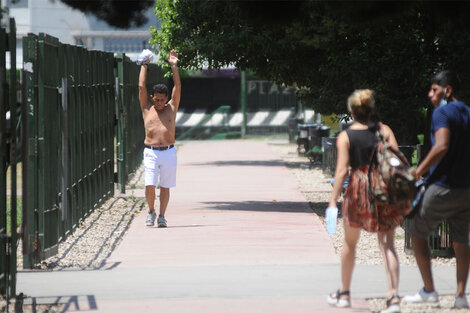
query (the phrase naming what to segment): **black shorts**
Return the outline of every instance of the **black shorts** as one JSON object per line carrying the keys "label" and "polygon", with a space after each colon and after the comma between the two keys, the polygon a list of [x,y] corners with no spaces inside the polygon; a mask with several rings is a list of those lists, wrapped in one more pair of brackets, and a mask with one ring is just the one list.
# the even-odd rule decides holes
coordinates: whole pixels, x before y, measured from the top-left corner
{"label": "black shorts", "polygon": [[469,240],[470,204],[470,188],[447,188],[433,184],[428,187],[424,194],[422,204],[419,210],[413,218],[411,223],[410,230],[411,235],[424,239],[428,237],[431,232],[435,230],[440,223],[445,220],[450,224],[450,237],[452,241],[468,244]]}

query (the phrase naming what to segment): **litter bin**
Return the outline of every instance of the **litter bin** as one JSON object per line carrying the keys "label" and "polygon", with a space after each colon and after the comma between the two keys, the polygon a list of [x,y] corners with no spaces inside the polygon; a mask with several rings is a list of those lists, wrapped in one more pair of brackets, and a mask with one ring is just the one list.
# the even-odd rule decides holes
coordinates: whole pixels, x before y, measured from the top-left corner
{"label": "litter bin", "polygon": [[316,146],[316,147],[321,148],[322,146],[322,138],[325,137],[329,137],[330,131],[330,127],[328,126],[322,126],[314,124],[313,126],[309,127],[309,150]]}
{"label": "litter bin", "polygon": [[334,175],[336,164],[337,153],[336,148],[336,137],[322,137],[322,149],[323,153],[322,164],[322,169],[323,173],[327,174]]}
{"label": "litter bin", "polygon": [[303,119],[295,118],[289,118],[288,121],[288,127],[289,143],[295,143],[296,138],[295,138],[298,132],[298,127],[297,129],[298,124],[303,123]]}
{"label": "litter bin", "polygon": [[313,124],[308,127],[308,150],[309,150],[316,146],[319,147],[321,147],[321,139],[319,129],[320,131],[320,126],[316,124]]}
{"label": "litter bin", "polygon": [[[436,257],[450,257],[454,256],[454,252],[450,238],[449,224],[445,221],[440,224],[437,227],[431,234],[428,238],[428,244],[430,251],[431,256]],[[405,233],[405,245],[404,249],[407,254],[412,254],[413,252],[411,237],[409,230],[411,223],[411,219],[406,217],[403,226]]]}
{"label": "litter bin", "polygon": [[297,150],[299,154],[304,154],[308,151],[309,147],[309,127],[311,127],[316,124],[311,123],[307,123],[305,124],[299,124],[297,125],[298,131],[297,142],[298,146]]}
{"label": "litter bin", "polygon": [[326,137],[330,137],[330,129],[332,129],[328,126],[321,126],[319,129],[318,133],[319,139],[319,147],[322,147],[322,138]]}
{"label": "litter bin", "polygon": [[[331,128],[328,126],[321,126],[319,130],[320,138],[326,137],[330,137],[330,132]],[[321,139],[320,142],[321,144]]]}

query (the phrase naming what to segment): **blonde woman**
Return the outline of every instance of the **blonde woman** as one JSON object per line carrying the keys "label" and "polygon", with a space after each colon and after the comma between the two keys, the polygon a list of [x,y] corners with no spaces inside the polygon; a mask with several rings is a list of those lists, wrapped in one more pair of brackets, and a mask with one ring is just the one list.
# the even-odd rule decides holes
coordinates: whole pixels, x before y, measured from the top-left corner
{"label": "blonde woman", "polygon": [[354,121],[349,128],[338,135],[337,142],[337,162],[332,195],[328,207],[337,207],[337,202],[342,190],[343,183],[348,175],[348,169],[351,168],[349,185],[345,192],[342,209],[344,228],[344,241],[341,256],[341,274],[342,284],[339,290],[329,295],[327,299],[328,303],[337,307],[351,307],[350,288],[355,259],[355,250],[360,234],[361,229],[372,232],[377,232],[379,246],[383,256],[388,284],[387,307],[382,313],[400,312],[400,299],[398,295],[399,264],[394,245],[394,238],[395,228],[403,223],[404,216],[409,210],[409,204],[396,207],[375,205],[375,209],[371,210],[368,193],[368,170],[371,158],[377,141],[376,134],[377,127],[381,130],[386,141],[394,148],[398,150],[398,145],[392,130],[385,124],[372,122],[371,117],[374,111],[375,103],[373,91],[366,89],[354,91],[347,100],[348,109]]}

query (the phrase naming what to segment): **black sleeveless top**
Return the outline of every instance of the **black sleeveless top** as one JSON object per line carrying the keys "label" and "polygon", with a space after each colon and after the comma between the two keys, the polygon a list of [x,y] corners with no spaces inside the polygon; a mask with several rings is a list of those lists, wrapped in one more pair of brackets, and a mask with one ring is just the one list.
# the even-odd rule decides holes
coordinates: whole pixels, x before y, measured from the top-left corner
{"label": "black sleeveless top", "polygon": [[347,129],[346,132],[349,138],[350,146],[349,150],[350,162],[350,166],[354,169],[364,165],[369,165],[372,155],[377,139],[375,134],[376,130],[376,126],[372,126],[367,129],[361,130]]}

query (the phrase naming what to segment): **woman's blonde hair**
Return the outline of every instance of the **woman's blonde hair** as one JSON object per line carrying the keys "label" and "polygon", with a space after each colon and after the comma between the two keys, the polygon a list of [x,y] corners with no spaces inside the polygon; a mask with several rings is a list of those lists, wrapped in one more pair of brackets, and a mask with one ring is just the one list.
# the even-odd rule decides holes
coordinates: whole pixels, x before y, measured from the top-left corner
{"label": "woman's blonde hair", "polygon": [[354,119],[360,122],[368,122],[370,118],[374,111],[375,105],[374,92],[369,89],[358,89],[353,92],[349,97],[347,101],[347,106],[349,111],[353,116]]}

